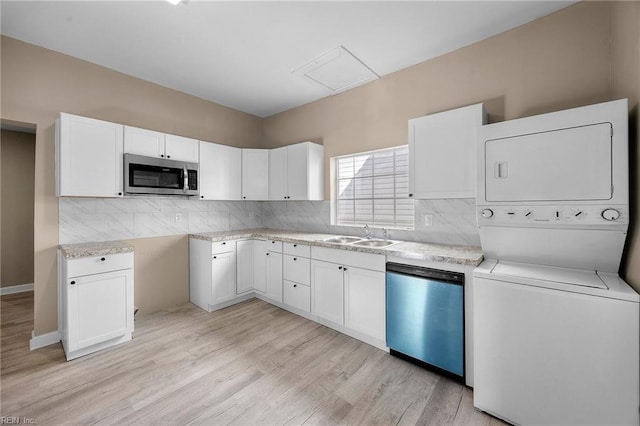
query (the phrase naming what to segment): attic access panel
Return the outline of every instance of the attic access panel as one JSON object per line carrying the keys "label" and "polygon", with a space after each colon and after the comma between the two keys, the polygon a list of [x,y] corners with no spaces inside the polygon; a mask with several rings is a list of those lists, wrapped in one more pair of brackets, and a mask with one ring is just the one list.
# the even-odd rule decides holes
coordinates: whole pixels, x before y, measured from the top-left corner
{"label": "attic access panel", "polygon": [[374,80],[380,78],[375,72],[343,46],[339,46],[314,59],[305,65],[293,71],[293,74],[300,75],[312,82],[314,84],[325,88],[334,93],[339,93]]}

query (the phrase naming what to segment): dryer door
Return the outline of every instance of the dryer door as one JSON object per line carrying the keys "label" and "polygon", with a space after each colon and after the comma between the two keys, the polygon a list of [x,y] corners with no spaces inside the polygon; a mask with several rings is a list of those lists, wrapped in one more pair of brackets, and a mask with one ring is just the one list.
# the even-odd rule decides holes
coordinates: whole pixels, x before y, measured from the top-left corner
{"label": "dryer door", "polygon": [[612,127],[610,122],[596,124],[485,141],[485,180],[486,202],[568,201],[607,200],[612,198]]}

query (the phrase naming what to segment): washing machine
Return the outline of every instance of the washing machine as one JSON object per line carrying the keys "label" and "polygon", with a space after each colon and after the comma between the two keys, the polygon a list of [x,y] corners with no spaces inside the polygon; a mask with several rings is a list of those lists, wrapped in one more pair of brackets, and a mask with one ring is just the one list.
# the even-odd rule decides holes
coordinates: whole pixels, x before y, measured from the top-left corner
{"label": "washing machine", "polygon": [[477,214],[481,243],[486,259],[473,273],[474,339],[474,407],[512,423],[525,425],[640,424],[640,297],[618,274],[629,223],[628,186],[628,112],[626,99],[484,126],[479,133],[478,145]]}

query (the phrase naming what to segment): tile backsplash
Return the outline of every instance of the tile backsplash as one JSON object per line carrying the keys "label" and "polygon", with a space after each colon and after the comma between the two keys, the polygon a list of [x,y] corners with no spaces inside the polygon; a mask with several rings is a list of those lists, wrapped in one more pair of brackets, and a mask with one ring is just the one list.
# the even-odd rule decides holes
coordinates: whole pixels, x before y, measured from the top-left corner
{"label": "tile backsplash", "polygon": [[[330,222],[330,201],[204,201],[196,199],[179,199],[167,197],[140,197],[108,199],[104,198],[65,198],[59,198],[59,242],[63,244],[121,239],[128,239],[262,227],[323,233],[354,235],[364,235],[361,227],[333,226]],[[415,231],[389,229],[388,235],[390,239],[460,245],[480,246],[475,216],[475,199],[442,199],[438,200],[415,200]],[[433,222],[431,226],[424,226],[424,215],[432,215]],[[373,229],[373,236],[381,236],[381,230]]]}

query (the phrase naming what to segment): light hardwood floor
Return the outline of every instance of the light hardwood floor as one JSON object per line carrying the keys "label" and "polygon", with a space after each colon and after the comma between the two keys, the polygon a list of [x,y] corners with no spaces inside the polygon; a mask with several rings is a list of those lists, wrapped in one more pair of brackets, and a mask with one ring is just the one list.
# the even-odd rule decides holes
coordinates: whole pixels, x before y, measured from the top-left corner
{"label": "light hardwood floor", "polygon": [[394,357],[385,352],[256,299],[209,314],[189,304],[136,318],[134,340],[66,363],[60,344],[29,352],[28,343],[33,325],[33,293],[1,296],[1,415],[32,418],[39,424],[333,424],[368,424],[495,425],[504,423],[472,408],[472,390],[450,380]]}

